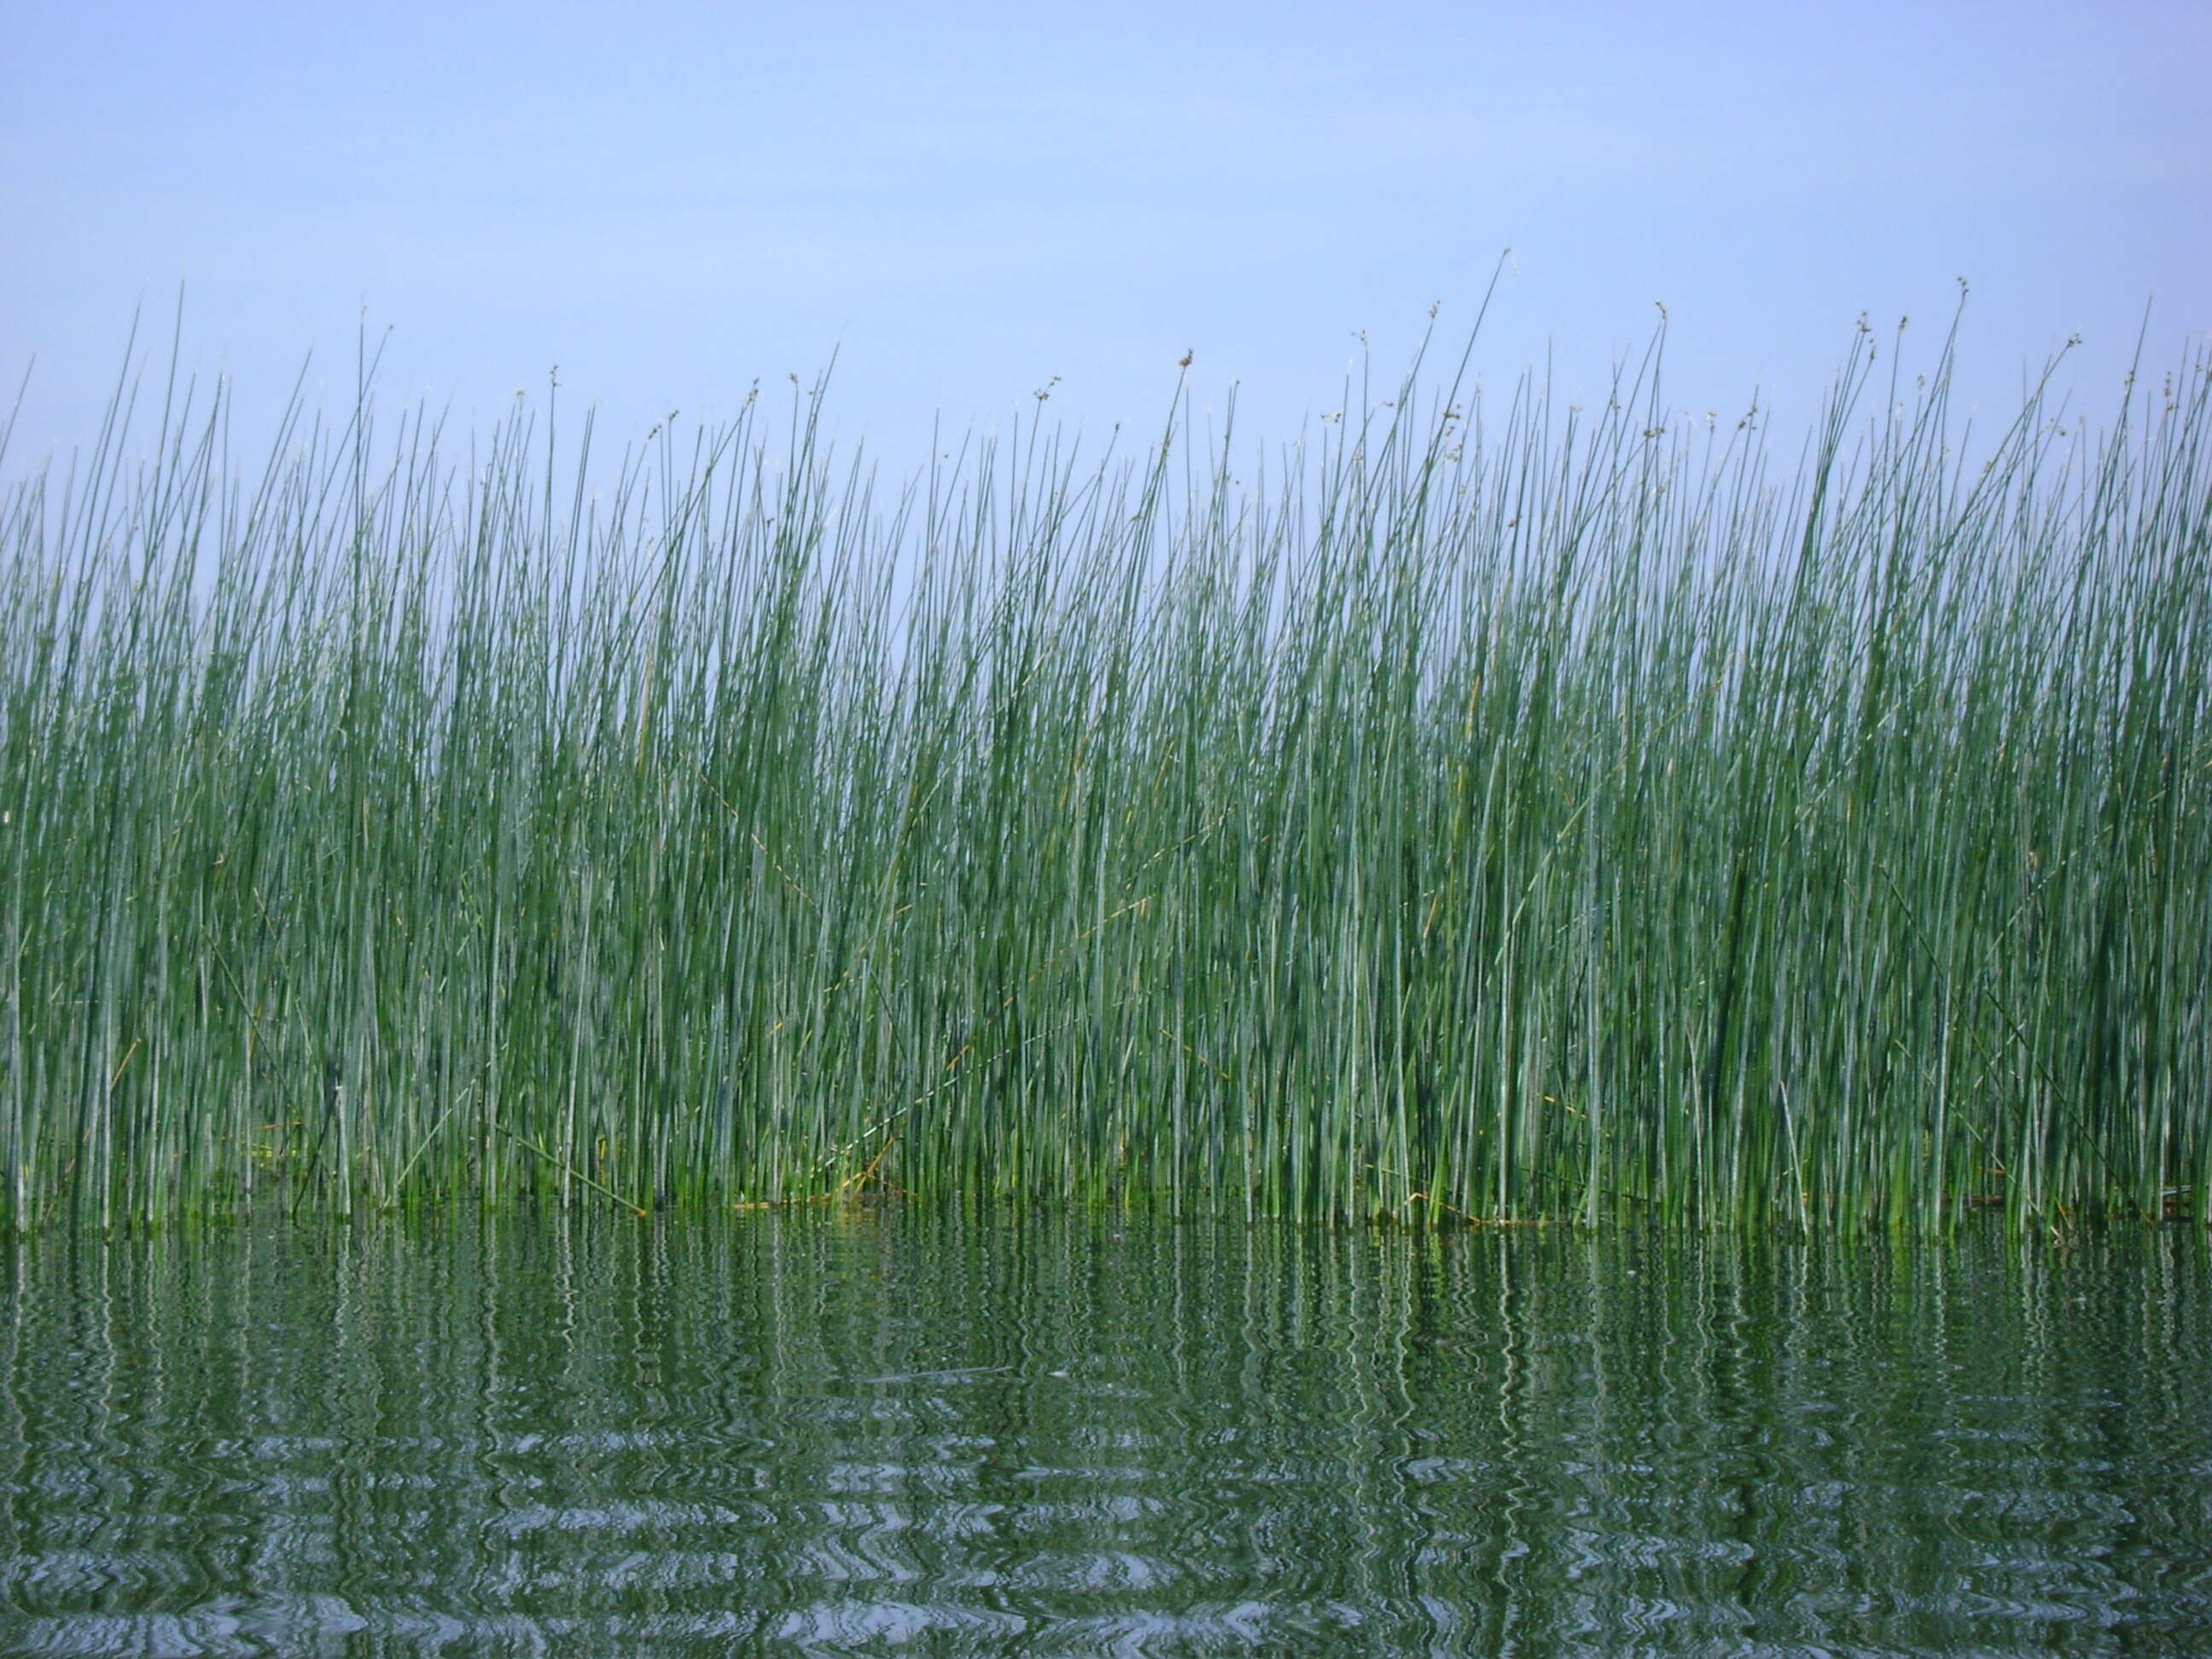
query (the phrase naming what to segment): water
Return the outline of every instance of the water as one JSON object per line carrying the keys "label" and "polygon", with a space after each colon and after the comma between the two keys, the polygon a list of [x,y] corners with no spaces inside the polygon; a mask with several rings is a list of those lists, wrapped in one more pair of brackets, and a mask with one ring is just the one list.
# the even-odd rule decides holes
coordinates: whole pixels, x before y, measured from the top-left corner
{"label": "water", "polygon": [[2131,1230],[2018,1245],[1991,1233],[1938,1248],[1498,1231],[1431,1237],[1026,1216],[969,1223],[890,1208],[643,1223],[612,1214],[196,1230],[134,1243],[46,1237],[0,1254],[0,1649],[47,1654],[2212,1653],[2212,1247],[2197,1230]]}

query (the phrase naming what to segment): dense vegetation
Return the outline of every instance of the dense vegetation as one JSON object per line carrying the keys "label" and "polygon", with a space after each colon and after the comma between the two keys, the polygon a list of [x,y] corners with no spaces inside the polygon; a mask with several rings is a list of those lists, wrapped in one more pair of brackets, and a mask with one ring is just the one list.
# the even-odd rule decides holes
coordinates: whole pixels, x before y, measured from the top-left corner
{"label": "dense vegetation", "polygon": [[2212,1214],[2211,373],[2195,357],[2094,432],[2033,398],[2006,430],[1961,431],[1945,356],[1919,386],[1864,338],[1796,470],[1771,468],[1757,420],[1670,418],[1649,358],[1601,408],[1555,409],[1532,384],[1486,404],[1463,380],[1349,405],[1263,465],[1224,436],[1092,462],[1031,426],[891,489],[818,442],[815,398],[605,466],[529,416],[457,453],[432,422],[291,424],[258,472],[233,465],[222,409],[182,393],[133,440],[127,398],[88,454],[26,477],[0,513],[0,1157],[7,1221],[123,1224],[267,1197],[331,1211],[441,1200],[757,1204],[897,1189],[923,1197],[1024,1195],[1303,1215],[1931,1225],[1999,1205],[2021,1223],[2094,1212]]}

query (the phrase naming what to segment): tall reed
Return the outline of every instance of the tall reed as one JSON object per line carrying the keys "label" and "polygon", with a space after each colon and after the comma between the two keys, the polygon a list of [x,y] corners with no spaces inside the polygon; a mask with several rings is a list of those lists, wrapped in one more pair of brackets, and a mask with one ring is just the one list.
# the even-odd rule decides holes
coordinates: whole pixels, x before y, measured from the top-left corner
{"label": "tall reed", "polygon": [[2212,362],[2194,356],[2094,433],[2033,395],[2002,434],[1964,435],[1951,408],[1951,349],[1915,388],[1863,339],[1795,471],[1773,465],[1757,421],[1669,420],[1652,352],[1589,410],[1413,380],[1247,469],[1236,441],[1170,431],[1142,453],[1089,461],[1054,431],[1024,425],[892,489],[821,441],[818,394],[684,440],[664,429],[613,468],[558,438],[551,406],[459,445],[428,420],[290,421],[258,471],[234,464],[222,404],[172,386],[140,463],[126,392],[88,453],[23,478],[0,513],[0,1155],[7,1224],[127,1224],[266,1198],[335,1212],[452,1200],[738,1205],[893,1190],[1291,1214],[1939,1227],[1983,1205],[2025,1224],[2070,1213],[2212,1214],[2212,748],[2204,666],[2212,658]]}

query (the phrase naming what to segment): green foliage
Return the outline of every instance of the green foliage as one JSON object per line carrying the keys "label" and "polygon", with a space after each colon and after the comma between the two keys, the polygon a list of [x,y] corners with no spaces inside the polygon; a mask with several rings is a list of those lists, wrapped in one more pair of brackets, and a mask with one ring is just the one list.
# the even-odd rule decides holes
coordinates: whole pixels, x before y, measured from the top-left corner
{"label": "green foliage", "polygon": [[267,1197],[329,1210],[544,1195],[589,1204],[801,1202],[884,1187],[928,1197],[1041,1197],[1291,1214],[1942,1227],[1980,1204],[2025,1223],[2067,1213],[2212,1214],[2212,730],[2206,726],[2212,375],[2198,356],[2094,434],[2034,400],[1971,453],[1948,410],[1949,350],[1918,392],[1898,386],[1864,340],[1794,476],[1773,477],[1756,422],[1668,421],[1651,355],[1601,410],[1557,410],[1528,385],[1491,408],[1459,378],[1440,398],[1368,396],[1242,483],[1229,438],[1091,465],[1029,428],[889,493],[817,443],[814,397],[680,445],[665,432],[610,473],[524,415],[459,459],[432,424],[290,426],[258,476],[231,465],[222,410],[167,409],[150,460],[126,465],[127,399],[89,456],[29,477],[0,507],[0,1206],[13,1222],[133,1223]]}

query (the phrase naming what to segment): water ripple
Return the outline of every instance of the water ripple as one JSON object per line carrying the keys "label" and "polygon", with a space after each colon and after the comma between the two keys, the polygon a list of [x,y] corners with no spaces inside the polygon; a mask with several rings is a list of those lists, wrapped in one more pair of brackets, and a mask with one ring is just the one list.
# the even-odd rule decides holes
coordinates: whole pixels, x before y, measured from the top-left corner
{"label": "water ripple", "polygon": [[2090,1236],[2063,1251],[1987,1237],[1914,1250],[1566,1234],[1427,1237],[1016,1218],[993,1224],[878,1210],[858,1218],[761,1216],[714,1224],[514,1217],[337,1231],[270,1224],[137,1241],[48,1240],[12,1248],[0,1334],[0,1648],[42,1654],[1394,1653],[1660,1654],[2191,1653],[2212,1647],[2212,1370],[2203,1343],[2208,1245],[2182,1231]]}

